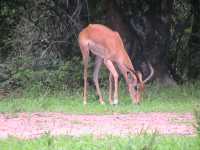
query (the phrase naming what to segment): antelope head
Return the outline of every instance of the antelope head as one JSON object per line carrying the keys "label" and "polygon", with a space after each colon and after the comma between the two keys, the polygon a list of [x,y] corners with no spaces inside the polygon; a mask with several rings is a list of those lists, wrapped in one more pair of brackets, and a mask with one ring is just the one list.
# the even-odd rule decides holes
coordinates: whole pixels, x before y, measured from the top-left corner
{"label": "antelope head", "polygon": [[150,80],[154,73],[154,71],[151,65],[152,64],[148,64],[150,71],[150,73],[146,79],[142,80],[142,76],[141,72],[137,71],[132,71],[132,70],[127,73],[127,78],[128,78],[127,80],[128,90],[130,94],[132,101],[135,104],[139,104],[141,100],[141,95],[144,90],[144,84],[148,81]]}

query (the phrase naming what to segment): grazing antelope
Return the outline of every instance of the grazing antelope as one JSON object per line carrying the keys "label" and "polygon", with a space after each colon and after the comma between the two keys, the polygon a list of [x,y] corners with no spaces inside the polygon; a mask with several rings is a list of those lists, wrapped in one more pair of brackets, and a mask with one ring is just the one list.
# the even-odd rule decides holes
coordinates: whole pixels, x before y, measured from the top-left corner
{"label": "grazing antelope", "polygon": [[[84,92],[83,103],[86,104],[87,102],[87,72],[89,56],[90,52],[96,55],[95,62],[93,77],[99,99],[100,104],[105,104],[99,87],[98,76],[99,71],[103,62],[107,68],[110,72],[109,79],[109,100],[110,104],[118,104],[118,74],[116,70],[115,65],[117,66],[125,79],[131,98],[133,103],[138,104],[140,101],[140,97],[142,90],[143,92],[144,85],[153,75],[154,71],[151,65],[149,63],[148,65],[150,69],[150,74],[143,82],[142,78],[142,74],[134,69],[131,61],[125,49],[121,38],[118,32],[116,32],[103,25],[97,24],[90,24],[80,32],[78,40],[81,51],[83,57],[84,69]],[[114,78],[114,96],[112,92],[113,83]]]}

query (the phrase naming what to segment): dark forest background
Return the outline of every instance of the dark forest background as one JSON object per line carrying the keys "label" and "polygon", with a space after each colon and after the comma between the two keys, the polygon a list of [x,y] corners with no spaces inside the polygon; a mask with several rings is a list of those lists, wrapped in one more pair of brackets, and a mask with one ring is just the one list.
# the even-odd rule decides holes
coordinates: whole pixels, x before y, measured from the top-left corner
{"label": "dark forest background", "polygon": [[[83,69],[81,53],[77,42],[77,38],[80,31],[90,23],[100,23],[108,26],[114,30],[118,31],[122,37],[129,55],[136,69],[141,71],[144,77],[148,75],[147,61],[150,61],[155,71],[152,81],[158,82],[162,85],[172,86],[188,82],[193,82],[200,79],[200,0],[33,0],[0,0],[0,88],[6,89],[25,88],[31,85],[40,86],[55,89],[62,89],[80,87],[83,79],[82,75]],[[108,80],[105,68],[101,74],[101,84]],[[93,61],[90,61],[90,68],[93,68]]]}

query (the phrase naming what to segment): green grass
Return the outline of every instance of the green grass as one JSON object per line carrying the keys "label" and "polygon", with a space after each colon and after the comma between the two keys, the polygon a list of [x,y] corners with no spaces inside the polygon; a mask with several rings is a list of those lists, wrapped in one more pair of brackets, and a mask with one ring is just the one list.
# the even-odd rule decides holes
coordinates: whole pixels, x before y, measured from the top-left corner
{"label": "green grass", "polygon": [[[120,104],[117,106],[110,106],[107,101],[106,105],[100,105],[97,100],[94,89],[93,88],[89,88],[88,105],[84,106],[82,103],[82,90],[80,89],[55,92],[49,92],[49,90],[41,89],[33,89],[25,90],[21,96],[14,96],[16,94],[0,101],[0,112],[4,113],[27,112],[45,111],[54,112],[62,112],[78,114],[107,114],[118,113],[141,112],[193,112],[195,107],[200,103],[200,84],[189,84],[178,87],[170,88],[162,88],[156,85],[151,85],[146,88],[143,97],[143,102],[139,105],[132,105],[129,95],[124,88],[124,86],[121,86],[120,91]],[[32,140],[19,140],[12,137],[4,140],[0,138],[0,150],[200,150],[200,140],[199,136],[190,137],[190,136],[174,136],[152,135],[143,134],[135,136],[119,137],[110,136],[102,137],[85,136],[81,137],[74,137],[66,136],[52,137],[47,134],[40,138]],[[107,90],[102,90],[106,100],[107,98]]]}
{"label": "green grass", "polygon": [[107,137],[95,137],[89,136],[79,137],[71,137],[67,136],[53,137],[46,135],[43,137],[38,139],[30,140],[18,140],[14,138],[10,138],[5,140],[0,140],[0,149],[3,150],[199,150],[200,148],[200,139],[197,138],[199,137],[174,137],[154,135],[147,135],[146,134],[142,135],[133,137],[115,137],[111,136]]}
{"label": "green grass", "polygon": [[90,87],[89,90],[88,103],[85,107],[82,103],[82,89],[73,90],[73,91],[70,90],[54,92],[53,93],[43,89],[39,90],[32,89],[26,90],[23,93],[20,97],[12,96],[9,97],[0,101],[0,112],[34,112],[38,111],[61,112],[81,114],[107,114],[118,113],[141,112],[192,112],[195,106],[200,103],[200,84],[189,84],[178,87],[164,88],[155,85],[151,85],[146,88],[143,94],[143,99],[140,105],[136,105],[132,104],[129,94],[125,91],[125,86],[120,86],[120,101],[119,105],[115,106],[109,105],[107,99],[108,95],[107,90],[103,90],[104,98],[105,96],[106,105],[100,105],[97,100],[97,98],[94,93],[95,93],[94,88]]}

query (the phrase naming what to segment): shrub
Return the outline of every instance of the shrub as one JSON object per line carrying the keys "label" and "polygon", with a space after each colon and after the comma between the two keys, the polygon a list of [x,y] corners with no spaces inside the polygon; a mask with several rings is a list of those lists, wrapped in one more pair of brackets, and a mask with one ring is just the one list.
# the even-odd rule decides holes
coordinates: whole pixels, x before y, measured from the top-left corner
{"label": "shrub", "polygon": [[[61,90],[66,90],[70,89],[71,90],[79,88],[83,86],[83,66],[82,61],[83,60],[78,57],[73,57],[72,59],[64,62],[60,62],[56,64],[46,65],[48,67],[42,66],[44,67],[34,67],[29,64],[31,63],[27,63],[28,65],[22,65],[26,63],[26,61],[22,62],[22,64],[17,63],[16,63],[12,66],[13,70],[15,70],[12,76],[12,80],[16,82],[16,85],[25,89],[27,88],[31,88],[33,87],[41,89],[48,89],[52,91]],[[100,74],[100,79],[99,79],[101,86],[105,86],[108,81],[108,75],[107,71],[103,66],[103,70],[102,68]],[[88,80],[90,86],[92,82],[92,75],[93,71],[94,61],[89,62],[88,73]]]}

